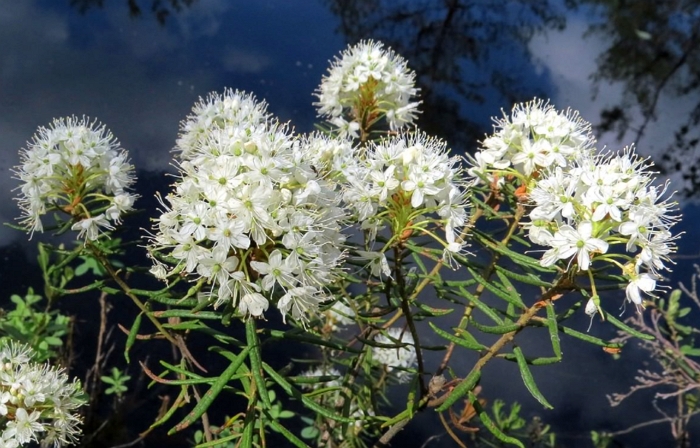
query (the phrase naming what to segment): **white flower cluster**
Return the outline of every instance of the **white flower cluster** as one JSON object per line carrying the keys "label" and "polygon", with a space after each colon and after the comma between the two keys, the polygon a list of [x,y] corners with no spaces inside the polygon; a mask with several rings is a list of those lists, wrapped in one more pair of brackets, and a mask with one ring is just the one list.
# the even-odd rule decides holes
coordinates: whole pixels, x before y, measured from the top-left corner
{"label": "white flower cluster", "polygon": [[405,369],[410,369],[416,366],[417,362],[417,356],[412,335],[406,330],[397,327],[393,327],[388,329],[385,333],[379,334],[374,338],[374,342],[388,347],[372,347],[372,359],[376,362],[385,366],[388,373],[391,371],[400,383],[409,381],[411,374]]}
{"label": "white flower cluster", "polygon": [[556,168],[544,174],[529,195],[534,206],[530,213],[529,235],[532,242],[549,247],[540,262],[544,266],[554,265],[558,260],[575,259],[580,270],[588,270],[592,259],[608,253],[611,245],[623,245],[627,252],[636,253],[632,262],[622,265],[613,255],[604,258],[619,266],[630,282],[627,288],[627,299],[639,307],[643,304],[640,291],[651,293],[656,287],[656,282],[660,277],[659,270],[665,269],[670,261],[669,255],[676,251],[675,238],[670,230],[679,218],[674,213],[676,204],[664,196],[667,186],[653,186],[654,176],[645,160],[636,155],[630,147],[619,154],[583,155],[568,169]]}
{"label": "white flower cluster", "polygon": [[[370,144],[364,157],[353,159],[345,169],[346,187],[343,197],[344,201],[364,230],[368,231],[370,241],[374,240],[379,230],[386,224],[394,225],[394,235],[407,229],[427,232],[425,224],[436,219],[424,219],[427,214],[436,213],[445,232],[445,238],[442,242],[447,257],[462,250],[464,244],[460,237],[467,218],[466,184],[462,177],[461,157],[449,157],[445,142],[420,132],[402,133],[394,137]],[[371,252],[360,252],[363,258],[370,260],[373,275],[390,275],[389,267],[383,253]]]}
{"label": "white flower cluster", "polygon": [[472,162],[474,166],[470,171],[475,178],[503,182],[503,175],[494,178],[494,171],[505,170],[511,167],[521,174],[528,177],[541,170],[558,166],[563,168],[580,155],[591,152],[595,141],[590,132],[591,125],[579,117],[578,112],[569,110],[561,113],[548,103],[536,99],[529,102],[514,105],[511,116],[495,120],[494,132],[482,142],[483,148],[475,154]]}
{"label": "white flower cluster", "polygon": [[[179,157],[183,160],[189,160],[200,151],[207,140],[212,129],[225,129],[231,132],[240,133],[250,129],[265,127],[271,118],[271,114],[267,112],[267,103],[263,101],[258,101],[253,94],[248,94],[230,89],[225,89],[223,95],[216,92],[210,93],[206,99],[201,100],[194,105],[192,112],[181,124],[180,129],[181,133],[177,141],[176,150],[180,151]],[[246,135],[237,135],[238,138],[245,139]]]}
{"label": "white flower cluster", "polygon": [[43,446],[52,445],[56,447],[75,444],[81,431],[78,426],[82,421],[76,410],[86,402],[81,398],[82,392],[80,383],[76,380],[71,382],[63,370],[47,365],[31,362],[32,352],[29,347],[6,341],[0,342],[0,420],[2,428],[0,439],[0,446],[7,448],[15,448],[34,442],[41,442]]}
{"label": "white flower cluster", "polygon": [[339,387],[341,384],[342,375],[337,369],[325,366],[320,366],[304,372],[300,375],[309,378],[327,377],[338,378],[336,379],[323,382],[311,383],[303,383],[302,387],[315,390],[317,389],[324,388]]}
{"label": "white flower cluster", "polygon": [[[390,49],[385,50],[382,43],[369,40],[360,42],[344,51],[341,58],[336,58],[315,94],[319,100],[316,104],[320,116],[325,117],[340,130],[340,134],[357,137],[361,125],[360,120],[369,118],[371,120],[378,118],[377,114],[383,114],[392,130],[397,130],[414,121],[418,112],[419,103],[411,101],[418,91],[415,85],[415,73],[408,69],[406,61]],[[363,111],[368,112],[369,117],[361,117]]]}
{"label": "white flower cluster", "polygon": [[326,310],[324,314],[324,318],[325,324],[333,331],[338,330],[339,326],[352,325],[355,321],[355,311],[342,300],[337,300],[333,305]]}
{"label": "white flower cluster", "polygon": [[21,163],[14,171],[21,184],[18,202],[23,214],[19,221],[31,232],[43,232],[42,216],[52,210],[60,210],[71,216],[75,222],[71,228],[80,231],[79,237],[85,237],[89,240],[97,240],[101,229],[113,229],[112,223],[119,223],[123,213],[131,210],[136,197],[127,191],[134,181],[133,166],[128,163],[127,154],[104,126],[84,118],[69,117],[54,120],[49,128],[40,127],[26,149],[20,151]]}
{"label": "white flower cluster", "polygon": [[344,215],[338,206],[340,195],[338,186],[315,167],[330,149],[331,141],[294,137],[287,126],[281,125],[266,115],[264,105],[256,105],[253,96],[229,89],[222,96],[214,94],[194,107],[193,114],[185,120],[177,148],[181,151],[180,178],[167,198],[164,212],[157,220],[150,250],[168,254],[177,266],[166,266],[157,261],[152,272],[163,278],[174,273],[184,272],[211,284],[210,295],[216,299],[216,306],[229,302],[242,315],[260,316],[268,307],[270,298],[277,297],[277,306],[284,317],[288,314],[303,322],[316,313],[320,302],[327,300],[325,289],[335,279],[343,253],[344,236],[339,232]]}

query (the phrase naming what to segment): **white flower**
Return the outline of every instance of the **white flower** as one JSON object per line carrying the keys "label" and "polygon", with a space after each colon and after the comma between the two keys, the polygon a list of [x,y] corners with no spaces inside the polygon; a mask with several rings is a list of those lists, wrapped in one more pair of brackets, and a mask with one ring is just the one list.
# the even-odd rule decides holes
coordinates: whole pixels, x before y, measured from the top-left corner
{"label": "white flower", "polygon": [[358,250],[357,252],[360,260],[370,260],[368,265],[371,275],[379,278],[382,274],[388,277],[391,277],[391,270],[385,255],[383,252],[369,251],[364,251]]}
{"label": "white flower", "polygon": [[[302,372],[301,376],[312,378],[321,377],[342,378],[340,371],[331,367],[321,366]],[[300,385],[304,388],[312,389],[314,390],[324,388],[338,387],[342,384],[339,379],[334,379],[323,382],[309,383],[303,383]]]}
{"label": "white flower", "polygon": [[[414,341],[410,331],[394,327],[387,330],[385,334],[379,334],[374,338],[374,342],[388,347],[372,347],[372,359],[377,362],[386,366],[387,371],[394,373],[399,382],[407,382],[410,378],[410,373],[405,369],[410,369],[416,365],[417,361],[416,349],[413,345]],[[399,370],[394,372],[395,368]]]}
{"label": "white flower", "polygon": [[31,442],[41,442],[42,446],[52,444],[56,447],[75,444],[80,433],[78,426],[81,421],[76,409],[85,404],[81,397],[82,393],[80,382],[70,382],[68,376],[61,370],[46,364],[39,364],[31,361],[32,351],[28,347],[3,340],[0,344],[0,398],[2,404],[2,414],[7,421],[0,440],[0,447],[12,447],[23,446]]}
{"label": "white flower", "polygon": [[100,229],[104,228],[112,231],[114,228],[105,217],[103,213],[99,215],[94,217],[82,219],[71,226],[71,230],[79,230],[78,238],[85,236],[87,240],[93,241],[97,239],[100,233]]}
{"label": "white flower", "polygon": [[[54,120],[49,128],[40,127],[34,137],[20,153],[22,164],[14,169],[14,174],[21,182],[18,203],[22,213],[20,223],[31,233],[43,230],[42,216],[51,211],[62,212],[67,219],[75,221],[73,228],[81,231],[79,236],[94,240],[101,234],[95,226],[105,229],[113,229],[108,221],[119,223],[123,214],[131,210],[136,196],[128,191],[134,181],[133,166],[128,163],[127,155],[105,126],[85,118],[68,117]],[[99,218],[91,218],[91,214],[99,214]]]}
{"label": "white flower", "polygon": [[[402,132],[395,136],[378,142],[370,143],[364,156],[347,162],[351,167],[345,171],[346,184],[343,199],[363,230],[367,230],[370,243],[382,227],[395,228],[396,224],[391,217],[411,217],[406,222],[398,223],[406,227],[413,218],[420,223],[415,229],[418,234],[432,224],[438,224],[445,236],[439,240],[448,252],[456,253],[462,249],[461,243],[454,245],[456,237],[460,236],[467,219],[467,192],[471,184],[464,179],[460,157],[450,157],[445,141],[417,132]],[[389,274],[378,258],[371,266],[375,275],[383,271],[385,275]],[[424,219],[432,215],[433,219]]]}
{"label": "white flower", "polygon": [[333,331],[338,330],[338,326],[350,325],[354,323],[355,311],[341,300],[336,300],[330,308],[328,308],[324,314],[327,323]]}
{"label": "white flower", "polygon": [[562,226],[554,235],[549,243],[553,248],[547,251],[540,262],[544,266],[550,266],[560,259],[567,259],[576,254],[577,262],[580,270],[588,270],[592,253],[606,253],[609,247],[608,243],[598,238],[592,237],[593,225],[591,222],[585,221],[579,224],[577,229],[567,225]]}
{"label": "white flower", "polygon": [[640,292],[651,293],[656,289],[656,277],[649,273],[641,273],[632,278],[626,288],[626,297],[629,302],[635,304],[635,305],[639,311],[643,308],[643,300]]}
{"label": "white flower", "polygon": [[356,116],[361,103],[365,105],[372,104],[378,112],[383,113],[391,130],[398,130],[413,122],[418,112],[419,102],[411,101],[418,91],[415,85],[415,73],[408,68],[405,60],[390,49],[385,50],[382,43],[369,40],[361,42],[345,50],[340,58],[336,58],[315,94],[319,101],[314,103],[318,108],[318,115],[326,118],[337,127],[341,136],[357,136],[357,131],[361,128],[359,121],[361,117]]}
{"label": "white flower", "polygon": [[591,151],[595,141],[591,134],[591,125],[580,118],[578,112],[567,110],[562,112],[558,111],[552,105],[536,98],[530,102],[517,104],[513,107],[511,115],[500,119],[495,119],[494,133],[486,138],[482,143],[482,149],[471,157],[472,167],[469,172],[477,182],[494,182],[497,178],[499,183],[503,182],[503,175],[493,176],[495,171],[513,169],[527,176],[558,166],[564,168],[570,165],[573,160]]}
{"label": "white flower", "polygon": [[158,276],[165,279],[177,272],[194,280],[205,277],[207,284],[204,294],[216,307],[228,302],[243,317],[260,317],[273,302],[286,320],[288,314],[303,322],[315,315],[321,302],[327,300],[327,288],[339,276],[345,238],[341,232],[345,215],[340,205],[339,173],[334,172],[335,158],[350,146],[348,142],[319,136],[297,137],[289,127],[278,123],[267,113],[265,104],[242,92],[226,90],[223,95],[210,94],[207,100],[198,103],[182,125],[177,148],[181,160],[179,178],[170,194],[161,203],[163,211],[155,223],[148,250],[177,259],[177,266],[164,265],[161,257],[153,256]]}

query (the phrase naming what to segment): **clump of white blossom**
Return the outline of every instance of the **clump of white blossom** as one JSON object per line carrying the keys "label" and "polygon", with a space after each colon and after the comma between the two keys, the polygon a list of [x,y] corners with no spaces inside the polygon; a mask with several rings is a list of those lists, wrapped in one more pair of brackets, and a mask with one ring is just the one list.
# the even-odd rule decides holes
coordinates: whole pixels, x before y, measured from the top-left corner
{"label": "clump of white blossom", "polygon": [[339,204],[340,194],[335,181],[316,166],[332,142],[295,136],[289,127],[266,116],[264,104],[256,106],[254,96],[228,89],[223,95],[212,94],[194,107],[192,115],[184,121],[176,149],[180,153],[179,178],[163,202],[164,212],[156,220],[150,245],[151,251],[169,256],[173,263],[163,264],[154,253],[153,273],[163,278],[176,274],[185,274],[208,285],[207,292],[216,305],[229,304],[244,316],[261,316],[273,299],[284,318],[289,315],[303,323],[316,314],[320,303],[329,299],[326,289],[336,278],[343,255],[344,236],[340,232],[344,216]]}
{"label": "clump of white blossom", "polygon": [[[353,217],[367,233],[369,242],[373,242],[381,229],[390,226],[394,238],[402,238],[412,234],[430,234],[442,244],[446,259],[451,259],[452,255],[461,252],[465,244],[462,239],[462,231],[467,219],[467,192],[469,185],[464,178],[459,156],[451,157],[444,141],[421,132],[402,132],[397,135],[369,145],[363,157],[357,157],[345,168],[346,184],[343,198]],[[367,261],[373,275],[391,275],[389,265],[383,252],[359,251],[359,255]],[[428,226],[436,223],[440,225],[443,238],[438,235],[435,229]]]}
{"label": "clump of white blossom", "polygon": [[[540,262],[544,266],[551,266],[562,260],[570,267],[575,263],[576,271],[588,271],[595,260],[615,265],[629,282],[626,291],[627,299],[641,309],[643,305],[642,292],[652,295],[663,269],[667,269],[671,254],[675,252],[677,235],[671,234],[671,228],[678,220],[675,203],[665,195],[668,185],[656,185],[650,163],[636,155],[631,147],[619,153],[596,153],[594,139],[590,133],[590,124],[581,119],[576,111],[559,112],[541,99],[514,106],[511,116],[497,120],[494,133],[483,141],[483,148],[474,155],[470,172],[476,178],[501,185],[509,178],[526,189],[523,193],[529,202],[529,221],[526,226],[530,240],[547,248]],[[585,311],[590,314],[598,306],[590,300]],[[621,246],[617,251],[610,247]]]}
{"label": "clump of white blossom", "polygon": [[315,94],[318,98],[317,106],[319,116],[325,117],[331,124],[335,125],[343,136],[347,135],[358,137],[362,124],[371,124],[382,117],[386,119],[391,130],[396,131],[413,122],[417,115],[419,102],[412,100],[419,90],[415,86],[415,72],[409,69],[405,60],[390,49],[385,49],[382,43],[370,40],[359,43],[345,50],[340,58],[336,58]]}
{"label": "clump of white blossom", "polygon": [[[534,243],[550,247],[541,259],[542,266],[551,266],[559,260],[568,260],[569,265],[575,261],[580,270],[588,270],[594,259],[601,259],[619,266],[629,283],[626,289],[627,299],[639,308],[643,302],[641,292],[652,294],[663,270],[671,263],[670,255],[676,251],[675,236],[670,230],[678,220],[676,205],[666,194],[668,185],[654,185],[654,172],[650,170],[651,164],[637,155],[632,148],[626,148],[624,152],[582,156],[568,169],[556,168],[545,173],[529,194],[534,207],[530,213],[529,237]],[[615,254],[610,246],[619,246],[626,256]]]}
{"label": "clump of white blossom", "polygon": [[32,351],[29,347],[6,340],[0,343],[0,426],[2,433],[0,437],[0,446],[7,448],[16,448],[34,442],[39,442],[44,446],[58,447],[75,444],[81,432],[79,427],[81,420],[77,409],[85,403],[81,386],[78,380],[71,381],[63,370],[44,364],[32,362]]}
{"label": "clump of white blossom", "polygon": [[324,323],[330,330],[335,331],[341,326],[352,325],[355,321],[354,319],[356,315],[355,311],[342,300],[336,300],[324,313]]}
{"label": "clump of white blossom", "polygon": [[245,135],[240,134],[257,128],[266,127],[268,122],[272,117],[267,110],[267,103],[256,99],[252,94],[226,88],[223,94],[216,92],[211,92],[206,99],[202,99],[193,106],[192,112],[186,119],[181,122],[179,135],[176,148],[179,152],[179,157],[183,160],[187,160],[195,156],[209,137],[211,129],[225,129],[229,132],[236,133],[239,139],[246,139]]}
{"label": "clump of white blossom", "polygon": [[96,240],[103,229],[113,229],[113,223],[119,223],[123,214],[131,210],[136,196],[128,191],[135,179],[133,166],[129,163],[127,154],[105,126],[86,118],[68,117],[54,120],[49,127],[40,127],[25,149],[20,151],[21,164],[15,168],[14,173],[21,182],[18,203],[22,211],[20,222],[32,235],[35,231],[43,232],[44,226],[42,220],[43,215],[53,211],[64,212],[73,222],[72,229],[80,232],[79,237],[89,240]]}
{"label": "clump of white blossom", "polygon": [[315,390],[322,388],[326,388],[339,387],[341,384],[342,375],[338,370],[332,367],[324,366],[319,366],[302,372],[301,376],[309,378],[315,378],[326,377],[337,378],[331,380],[312,383],[302,383],[302,387]]}
{"label": "clump of white blossom", "polygon": [[410,381],[411,375],[407,369],[414,368],[417,364],[417,356],[413,338],[409,331],[398,327],[391,327],[386,332],[376,335],[373,341],[382,346],[372,347],[372,359],[377,363],[382,364],[400,383]]}
{"label": "clump of white blossom", "polygon": [[494,118],[494,132],[482,141],[482,147],[473,157],[470,173],[478,179],[502,183],[504,175],[503,170],[511,169],[524,176],[529,177],[540,170],[556,167],[566,167],[581,154],[591,153],[595,143],[589,123],[580,118],[578,112],[570,110],[558,111],[554,106],[539,99],[517,104],[513,108],[510,116],[505,115],[499,119]]}

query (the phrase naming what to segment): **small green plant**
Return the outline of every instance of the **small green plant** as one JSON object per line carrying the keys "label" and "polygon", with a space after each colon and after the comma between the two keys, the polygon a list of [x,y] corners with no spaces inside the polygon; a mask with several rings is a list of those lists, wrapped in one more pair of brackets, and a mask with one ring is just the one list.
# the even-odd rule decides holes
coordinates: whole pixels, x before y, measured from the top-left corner
{"label": "small green plant", "polygon": [[111,372],[111,376],[102,376],[101,381],[110,385],[104,392],[108,395],[115,395],[120,399],[124,393],[127,392],[128,388],[126,384],[131,378],[131,376],[126,374],[126,373],[115,367],[112,367]]}
{"label": "small green plant", "polygon": [[55,311],[49,311],[47,307],[41,308],[43,300],[42,296],[34,294],[33,288],[29,288],[25,296],[13,295],[9,298],[14,305],[14,309],[3,313],[0,319],[0,341],[16,341],[30,346],[35,357],[33,361],[42,362],[58,358],[60,348],[64,346],[63,339],[68,334],[70,323],[70,318]]}
{"label": "small green plant", "polygon": [[[205,432],[200,429],[195,432],[194,437],[195,446],[199,446],[202,444],[207,447],[226,448],[235,448],[237,445],[236,440],[240,439],[244,416],[241,413],[231,418],[227,416],[224,425],[220,427],[212,425],[209,426],[209,436],[211,440],[207,442]],[[276,400],[276,393],[272,390],[268,390],[268,395],[271,406],[269,410],[269,414],[272,419],[286,419],[294,417],[295,413],[289,410],[283,409],[282,403]],[[256,436],[252,443],[255,446],[267,446]],[[271,425],[266,422],[266,424],[271,430],[279,433],[281,428],[277,425]],[[261,421],[256,421],[255,426],[256,432],[260,433],[260,425]],[[302,416],[302,420],[308,420]]]}

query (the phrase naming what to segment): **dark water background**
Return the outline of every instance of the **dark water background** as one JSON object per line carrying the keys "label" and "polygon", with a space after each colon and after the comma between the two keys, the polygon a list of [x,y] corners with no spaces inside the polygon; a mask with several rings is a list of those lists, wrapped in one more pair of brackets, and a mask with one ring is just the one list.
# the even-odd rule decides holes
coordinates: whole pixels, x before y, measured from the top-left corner
{"label": "dark water background", "polygon": [[[688,280],[699,249],[697,194],[697,125],[700,118],[700,51],[699,47],[700,5],[692,1],[529,1],[495,2],[364,0],[357,1],[97,0],[7,0],[0,2],[0,172],[0,221],[12,221],[18,213],[10,190],[16,186],[9,169],[20,161],[17,154],[39,125],[47,125],[55,117],[84,114],[104,122],[128,151],[140,173],[143,201],[136,204],[152,211],[151,191],[168,189],[164,171],[173,171],[170,162],[179,124],[199,97],[229,87],[254,92],[281,120],[291,120],[299,131],[311,131],[315,118],[312,95],[331,59],[349,44],[368,38],[382,40],[404,56],[417,74],[424,104],[419,126],[447,140],[454,151],[471,152],[490,127],[490,117],[534,96],[549,98],[559,108],[573,107],[595,125],[600,144],[619,149],[636,141],[639,152],[651,157],[678,191],[685,219],[677,228],[687,231],[679,245],[680,257],[669,284]],[[525,417],[539,415],[562,435],[562,447],[589,447],[587,429],[615,431],[661,416],[652,409],[649,395],[634,396],[626,405],[610,409],[604,395],[628,390],[637,369],[646,367],[642,351],[630,344],[619,361],[586,344],[564,339],[562,364],[534,370],[535,377],[555,409],[547,412],[525,391],[515,365],[494,363],[483,373],[484,396],[522,402]],[[3,298],[40,284],[33,262],[35,242],[8,228],[0,228],[0,277]],[[412,446],[444,432],[433,412],[418,417],[396,440],[394,446]],[[656,425],[619,438],[618,447],[671,447],[667,426]],[[472,354],[454,358],[456,370],[465,372],[473,361]],[[524,348],[534,355],[540,350],[537,338],[524,334]],[[590,334],[608,338],[614,333],[607,325],[596,323]],[[452,446],[445,435],[425,446]],[[691,440],[700,447],[700,428],[695,424]],[[116,443],[122,443],[146,427],[144,423]],[[586,316],[578,316],[574,325],[587,326]],[[143,446],[166,446],[163,438]],[[428,354],[428,364],[438,362],[438,355]],[[427,336],[428,345],[442,343]]]}

